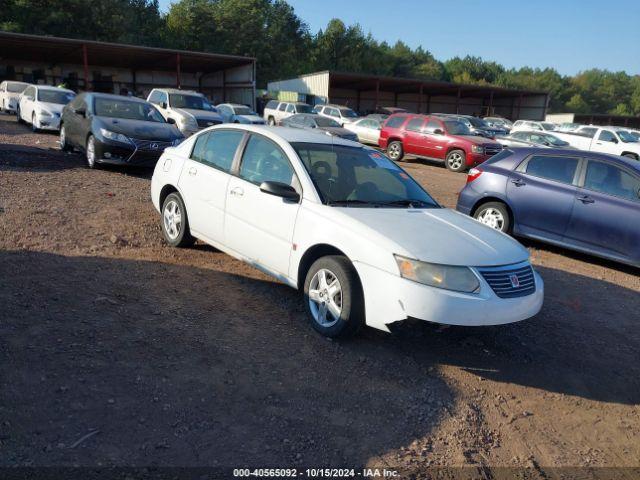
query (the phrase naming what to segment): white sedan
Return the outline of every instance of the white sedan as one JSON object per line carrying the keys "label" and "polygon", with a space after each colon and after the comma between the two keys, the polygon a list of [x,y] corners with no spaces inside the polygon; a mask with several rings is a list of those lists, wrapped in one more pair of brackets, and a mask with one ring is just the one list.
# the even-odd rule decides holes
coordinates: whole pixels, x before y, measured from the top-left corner
{"label": "white sedan", "polygon": [[380,133],[382,126],[381,122],[374,118],[363,118],[351,123],[345,123],[344,128],[353,132],[357,135],[359,143],[372,144],[377,146],[379,142]]}
{"label": "white sedan", "polygon": [[354,332],[364,324],[389,332],[388,324],[411,317],[444,324],[467,325],[494,325],[519,321],[537,314],[543,303],[543,281],[528,261],[528,251],[513,239],[451,209],[442,208],[415,180],[381,153],[358,143],[296,129],[242,125],[221,125],[201,131],[174,148],[167,148],[155,167],[151,188],[152,202],[161,215],[162,232],[168,244],[178,247],[191,245],[196,238],[254,266],[302,292],[312,326],[323,335],[334,337]]}
{"label": "white sedan", "polygon": [[73,91],[58,87],[39,85],[29,85],[19,97],[16,114],[19,122],[24,122],[31,124],[33,131],[42,130],[59,130],[62,111],[65,105],[75,98],[75,94]]}

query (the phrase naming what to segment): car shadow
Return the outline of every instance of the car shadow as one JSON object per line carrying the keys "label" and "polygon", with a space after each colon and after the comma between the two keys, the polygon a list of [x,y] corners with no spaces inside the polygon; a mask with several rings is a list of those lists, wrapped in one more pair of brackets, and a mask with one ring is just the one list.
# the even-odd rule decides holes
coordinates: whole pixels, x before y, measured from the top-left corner
{"label": "car shadow", "polygon": [[0,144],[0,171],[16,171],[33,170],[49,172],[80,168],[84,165],[82,157],[72,153],[64,152],[56,148],[42,148],[31,146],[11,144]]}

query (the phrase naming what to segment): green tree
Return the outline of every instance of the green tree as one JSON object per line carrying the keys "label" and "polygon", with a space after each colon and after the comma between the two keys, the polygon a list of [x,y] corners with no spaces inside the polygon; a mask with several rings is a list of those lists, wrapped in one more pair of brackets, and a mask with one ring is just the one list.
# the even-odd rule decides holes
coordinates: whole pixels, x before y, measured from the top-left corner
{"label": "green tree", "polygon": [[584,100],[580,94],[576,94],[571,97],[571,99],[567,102],[566,106],[569,111],[573,113],[591,113],[591,109],[588,103]]}

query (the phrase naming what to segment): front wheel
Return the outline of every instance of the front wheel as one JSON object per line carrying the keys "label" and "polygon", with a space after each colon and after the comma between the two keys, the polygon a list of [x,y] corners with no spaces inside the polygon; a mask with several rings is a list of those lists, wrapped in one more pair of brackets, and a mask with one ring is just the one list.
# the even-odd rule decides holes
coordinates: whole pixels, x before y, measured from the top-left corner
{"label": "front wheel", "polygon": [[403,146],[400,141],[393,141],[388,145],[387,152],[390,159],[394,161],[401,161],[404,155]]}
{"label": "front wheel", "polygon": [[19,106],[17,106],[16,109],[16,114],[17,122],[20,124],[24,123],[24,122],[21,117]]}
{"label": "front wheel", "polygon": [[466,168],[466,155],[464,151],[457,149],[458,150],[453,150],[447,154],[445,161],[446,166],[450,171],[458,173],[463,172]]}
{"label": "front wheel", "polygon": [[639,160],[638,155],[631,153],[625,153],[621,156],[626,157],[635,160]]}
{"label": "front wheel", "polygon": [[481,223],[504,233],[509,233],[511,228],[511,221],[510,216],[505,204],[498,202],[488,202],[479,207],[474,214],[474,218]]}
{"label": "front wheel", "polygon": [[170,246],[182,248],[192,245],[196,240],[190,235],[189,224],[185,206],[181,196],[175,192],[168,195],[163,203],[162,210],[162,229],[164,238]]}
{"label": "front wheel", "polygon": [[66,128],[63,123],[60,127],[59,140],[60,149],[63,151],[67,152],[71,150],[71,148],[67,140],[66,133]]}
{"label": "front wheel", "polygon": [[34,133],[38,132],[38,128],[36,124],[36,119],[35,112],[32,116],[31,122],[32,130]]}
{"label": "front wheel", "polygon": [[274,117],[270,116],[267,122],[269,126],[275,126],[276,124]]}
{"label": "front wheel", "polygon": [[90,135],[87,140],[85,152],[86,154],[86,159],[87,165],[90,169],[94,169],[96,166],[96,154],[95,139],[93,135]]}
{"label": "front wheel", "polygon": [[335,338],[351,335],[358,331],[365,322],[363,293],[361,285],[354,267],[346,257],[336,255],[323,257],[315,261],[307,273],[304,285],[304,295],[307,312],[313,328],[321,334],[328,337]]}

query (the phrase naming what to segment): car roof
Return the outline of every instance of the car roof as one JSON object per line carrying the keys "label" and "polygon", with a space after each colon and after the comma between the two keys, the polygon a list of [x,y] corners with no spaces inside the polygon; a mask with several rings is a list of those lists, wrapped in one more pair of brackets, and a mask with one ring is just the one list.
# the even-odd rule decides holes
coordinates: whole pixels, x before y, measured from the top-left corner
{"label": "car roof", "polygon": [[169,93],[191,94],[193,94],[203,96],[203,94],[193,90],[186,90],[171,88],[154,88],[153,90],[161,91]]}
{"label": "car roof", "polygon": [[91,96],[95,98],[100,98],[116,100],[124,100],[143,103],[147,104],[148,102],[144,99],[139,98],[137,97],[112,94],[95,92],[85,92],[87,96]]}
{"label": "car roof", "polygon": [[223,105],[228,106],[233,108],[238,107],[249,108],[251,107],[247,107],[247,105],[231,103],[223,103],[218,105]]}
{"label": "car roof", "polygon": [[290,143],[307,143],[328,144],[364,147],[356,142],[342,139],[338,137],[327,135],[311,130],[293,128],[281,126],[250,125],[244,124],[223,124],[212,128],[212,130],[221,129],[230,129],[246,131],[265,134],[268,136],[273,136],[278,137],[283,140]]}

